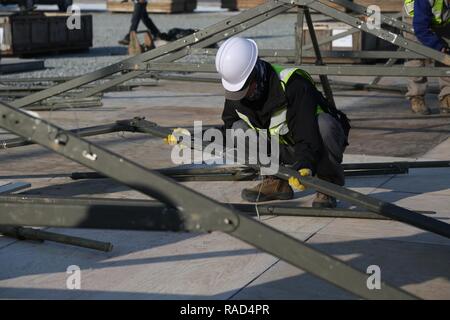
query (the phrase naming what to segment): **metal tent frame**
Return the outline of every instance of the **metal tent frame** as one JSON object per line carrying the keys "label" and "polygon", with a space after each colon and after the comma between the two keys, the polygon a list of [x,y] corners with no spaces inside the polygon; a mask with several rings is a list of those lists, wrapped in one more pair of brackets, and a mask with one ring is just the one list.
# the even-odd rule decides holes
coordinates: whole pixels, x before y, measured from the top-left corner
{"label": "metal tent frame", "polygon": [[[32,141],[117,181],[164,203],[155,205],[146,204],[144,210],[131,210],[128,216],[110,208],[105,210],[100,200],[88,200],[80,204],[77,199],[51,200],[55,206],[49,206],[40,199],[0,198],[0,225],[11,226],[49,226],[141,230],[158,230],[200,232],[221,231],[227,233],[352,293],[364,298],[375,299],[410,299],[415,297],[402,290],[383,283],[382,290],[369,290],[366,285],[367,276],[332,257],[320,252],[301,242],[242,213],[235,208],[219,203],[181,185],[162,174],[144,167],[82,138],[80,134],[89,135],[89,131],[77,133],[62,129],[47,121],[36,118],[20,110],[26,106],[114,75],[119,75],[97,86],[86,89],[78,97],[89,97],[129,80],[153,71],[216,72],[212,65],[198,65],[175,63],[173,62],[194,52],[204,52],[204,48],[234,35],[295,7],[299,7],[298,20],[301,26],[305,17],[310,32],[317,65],[302,65],[302,69],[319,76],[327,98],[333,103],[333,96],[327,75],[426,76],[445,76],[450,74],[449,67],[417,68],[382,66],[328,66],[324,64],[310,14],[313,10],[348,24],[355,29],[348,32],[364,31],[409,51],[390,53],[390,58],[422,56],[449,66],[450,56],[425,47],[384,29],[371,29],[364,19],[341,12],[315,0],[272,0],[262,5],[239,14],[186,37],[139,55],[14,101],[9,104],[0,102],[0,126],[26,140],[15,142],[18,147]],[[441,221],[312,177],[300,177],[299,173],[282,166],[276,176],[286,179],[293,176],[301,179],[306,186],[347,201],[384,217],[397,220],[450,238],[450,226]],[[128,123],[137,131],[164,137],[172,132],[170,128],[164,128],[143,119],[134,119]],[[404,32],[412,32],[411,26],[402,23],[394,18],[382,15],[383,22]],[[367,17],[374,13],[345,0],[332,1]],[[259,171],[259,165],[248,164],[245,159],[236,159],[238,163]],[[121,130],[115,125],[97,129],[107,132]],[[303,49],[299,42],[295,55],[300,63]],[[135,204],[121,200],[117,205],[131,208]],[[329,37],[328,42],[338,37]],[[194,148],[204,147],[194,144]],[[67,211],[60,208],[72,208]]]}

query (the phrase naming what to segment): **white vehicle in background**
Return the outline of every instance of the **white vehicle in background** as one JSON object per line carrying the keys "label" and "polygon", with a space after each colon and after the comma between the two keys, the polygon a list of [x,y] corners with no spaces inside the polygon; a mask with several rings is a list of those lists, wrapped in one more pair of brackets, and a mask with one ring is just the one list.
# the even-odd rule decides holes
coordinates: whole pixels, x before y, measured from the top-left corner
{"label": "white vehicle in background", "polygon": [[73,0],[0,0],[0,4],[15,4],[19,6],[21,10],[33,10],[34,6],[39,4],[52,5],[57,5],[59,9],[59,11],[63,12],[67,12],[68,7],[72,5]]}

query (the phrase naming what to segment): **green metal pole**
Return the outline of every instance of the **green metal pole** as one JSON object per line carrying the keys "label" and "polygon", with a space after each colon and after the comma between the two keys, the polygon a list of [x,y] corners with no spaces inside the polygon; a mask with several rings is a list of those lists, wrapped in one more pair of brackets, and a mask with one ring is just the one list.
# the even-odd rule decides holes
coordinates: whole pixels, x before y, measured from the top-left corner
{"label": "green metal pole", "polygon": [[[216,202],[161,175],[83,139],[44,120],[36,118],[4,103],[0,103],[0,126],[27,139],[31,139],[51,150],[72,160],[113,178],[117,181],[147,195],[157,198],[172,207],[177,209],[177,214],[169,217],[161,217],[162,221],[174,224],[180,229],[197,232],[219,230],[230,234],[289,263],[315,275],[335,285],[364,298],[375,299],[415,299],[416,297],[402,290],[383,283],[382,290],[368,290],[367,285],[367,275],[348,266],[344,263],[332,257],[314,249],[294,238]],[[1,210],[0,215],[15,219],[7,211]],[[100,223],[107,224],[112,222],[102,219]],[[137,225],[142,228],[148,228],[153,226]],[[63,135],[63,140],[57,138]],[[79,221],[80,226],[84,221]]]}
{"label": "green metal pole", "polygon": [[56,233],[28,228],[21,227],[7,226],[0,225],[0,233],[6,236],[15,238],[21,240],[49,241],[80,247],[82,247],[105,252],[111,252],[114,246],[110,243],[93,240],[77,237],[64,235]]}

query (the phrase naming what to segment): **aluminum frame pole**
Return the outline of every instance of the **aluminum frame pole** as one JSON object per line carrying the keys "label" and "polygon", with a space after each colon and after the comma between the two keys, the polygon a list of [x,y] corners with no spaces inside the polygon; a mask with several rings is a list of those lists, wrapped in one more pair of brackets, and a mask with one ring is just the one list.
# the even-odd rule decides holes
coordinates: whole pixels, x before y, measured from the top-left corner
{"label": "aluminum frame pole", "polygon": [[[355,205],[390,218],[430,232],[438,234],[450,239],[450,225],[446,223],[436,219],[424,216],[415,212],[381,200],[363,194],[314,177],[303,177],[296,171],[284,166],[280,165],[279,170],[276,176],[287,181],[290,177],[295,177],[307,187],[342,200],[347,201]],[[134,124],[138,132],[146,132],[164,138],[173,133],[171,129],[160,127],[155,123],[150,122],[143,119],[136,119]],[[235,159],[240,164],[256,170],[260,169],[259,165],[250,163],[258,163],[258,159],[248,159],[236,157],[233,149],[224,151],[223,156],[229,158]],[[197,145],[194,140],[188,144],[190,137],[181,135],[180,143],[199,150],[203,150],[204,144]],[[211,145],[211,142],[204,142],[205,146]],[[216,149],[220,150],[219,145]]]}
{"label": "aluminum frame pole", "polygon": [[[126,70],[124,65],[129,64],[140,63],[156,59],[173,53],[178,59],[188,54],[190,47],[203,41],[204,46],[208,45],[207,39],[217,34],[224,33],[214,41],[230,36],[234,33],[226,33],[236,28],[242,31],[246,29],[246,24],[252,20],[259,17],[261,22],[265,21],[271,12],[280,13],[288,10],[294,6],[292,5],[279,2],[270,1],[257,7],[245,11],[234,17],[228,18],[211,26],[180,39],[136,56],[124,60],[93,72],[57,85],[53,87],[14,101],[11,106],[20,108],[25,106],[68,91],[87,84],[94,81],[108,77],[114,74]],[[140,72],[132,72],[113,79],[106,84],[102,84],[99,89],[103,90],[134,78],[143,73]],[[98,91],[90,89],[85,95],[89,94],[93,94]]]}
{"label": "aluminum frame pole", "polygon": [[[384,77],[416,77],[420,76],[435,77],[448,77],[450,74],[450,68],[446,67],[435,67],[431,68],[427,67],[393,67],[377,66],[355,65],[328,65],[324,66],[308,65],[297,66],[307,72],[313,75],[361,76],[376,76],[380,75]],[[217,72],[213,64],[200,64],[178,63],[164,63],[150,62],[152,63],[134,64],[129,64],[125,66],[130,70],[140,70],[148,72],[152,71],[165,72],[190,72],[213,73]],[[293,67],[292,65],[280,64],[287,67]]]}
{"label": "aluminum frame pole", "polygon": [[[377,299],[415,299],[416,297],[402,290],[383,283],[382,290],[369,290],[366,285],[367,275],[352,268],[335,258],[320,252],[290,236],[246,216],[158,174],[123,157],[85,140],[44,120],[36,118],[18,109],[0,102],[0,126],[25,138],[33,140],[59,154],[108,176],[119,182],[145,194],[152,196],[178,210],[176,223],[186,230],[199,232],[217,230],[225,232],[264,251],[274,255],[289,263],[331,283],[364,298]],[[6,214],[3,210],[0,214]],[[173,219],[168,220],[173,223]]]}
{"label": "aluminum frame pole", "polygon": [[[321,66],[325,66],[321,54],[320,48],[317,39],[314,27],[310,13],[308,8],[304,8],[304,12],[307,24],[315,54],[316,58],[316,65]],[[337,109],[332,90],[330,85],[329,80],[327,75],[320,75],[319,77],[326,97],[328,101],[334,109]]]}
{"label": "aluminum frame pole", "polygon": [[[315,0],[278,0],[282,2],[304,6],[352,26],[383,40],[390,42],[395,45],[422,55],[427,58],[430,58],[450,67],[450,55],[448,55],[425,46],[416,42],[406,39],[400,35],[384,30],[382,25],[380,29],[371,27],[365,22],[346,13],[337,10]],[[340,0],[338,0],[344,2],[346,1]]]}

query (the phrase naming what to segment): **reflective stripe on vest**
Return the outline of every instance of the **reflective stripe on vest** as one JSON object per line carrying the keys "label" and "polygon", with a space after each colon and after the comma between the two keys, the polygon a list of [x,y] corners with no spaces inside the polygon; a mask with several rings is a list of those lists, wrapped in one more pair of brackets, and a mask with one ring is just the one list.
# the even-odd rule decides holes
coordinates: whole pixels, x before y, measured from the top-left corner
{"label": "reflective stripe on vest", "polygon": [[[288,135],[289,130],[286,118],[287,118],[287,107],[285,106],[274,112],[271,116],[269,127],[269,134],[272,136],[278,136],[280,143],[288,144],[288,142],[282,136]],[[272,66],[275,71],[280,79],[283,91],[285,91],[285,86],[288,81],[293,74],[296,73],[312,83],[314,86],[314,81],[310,75],[306,72],[298,68],[284,68],[279,65],[273,64]],[[248,117],[236,110],[237,115],[251,128],[258,131],[262,129],[257,128],[252,125]],[[316,115],[318,115],[324,111],[320,106],[317,106]]]}
{"label": "reflective stripe on vest", "polygon": [[287,109],[288,108],[284,107],[283,108],[277,111],[272,114],[269,127],[269,131],[271,135],[281,135],[279,136],[286,135],[289,131],[289,130],[286,119],[287,113]]}
{"label": "reflective stripe on vest", "polygon": [[[428,0],[431,7],[433,16],[432,23],[434,25],[445,25],[450,23],[450,9],[446,5],[444,0]],[[412,17],[414,16],[414,0],[405,0],[404,5],[405,10],[408,15]]]}
{"label": "reflective stripe on vest", "polygon": [[[283,108],[272,115],[271,120],[269,127],[269,134],[273,136],[276,135],[286,135],[289,131],[288,126],[287,128],[286,117],[287,109]],[[241,119],[248,124],[251,129],[259,131],[261,129],[253,126],[250,121],[248,117],[245,115],[236,110],[235,110],[239,117]]]}
{"label": "reflective stripe on vest", "polygon": [[235,110],[240,119],[241,119],[249,125],[249,127],[255,130],[259,130],[259,128],[255,128],[251,123],[248,117],[245,115],[241,113],[237,110]]}

